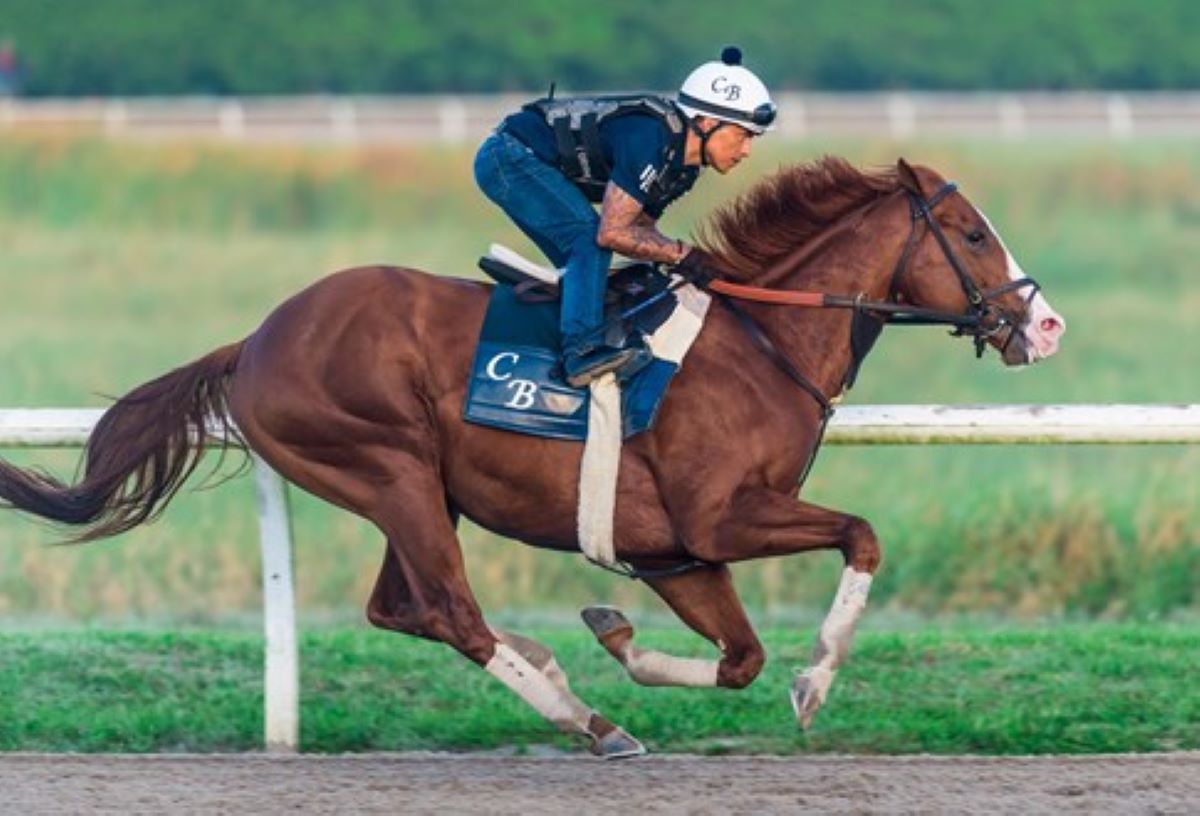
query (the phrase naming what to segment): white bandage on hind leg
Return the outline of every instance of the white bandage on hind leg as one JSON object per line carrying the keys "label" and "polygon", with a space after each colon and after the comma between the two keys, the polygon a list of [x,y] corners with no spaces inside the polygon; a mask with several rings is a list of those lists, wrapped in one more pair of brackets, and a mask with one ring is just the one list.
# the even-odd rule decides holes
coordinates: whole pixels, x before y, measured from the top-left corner
{"label": "white bandage on hind leg", "polygon": [[594,380],[590,386],[591,401],[589,408],[588,434],[581,463],[577,531],[581,548],[585,555],[598,562],[611,565],[615,563],[614,526],[615,500],[622,439],[621,398],[619,385],[614,374],[608,373]]}
{"label": "white bandage on hind leg", "polygon": [[501,681],[543,716],[564,731],[576,733],[589,733],[588,725],[593,712],[573,695],[552,681],[507,644],[497,643],[494,655],[485,666],[486,670]]}
{"label": "white bandage on hind leg", "polygon": [[681,658],[655,651],[638,649],[629,645],[622,655],[622,662],[632,678],[639,684],[649,686],[676,686],[709,688],[716,687],[719,661],[691,658]]}
{"label": "white bandage on hind leg", "polygon": [[569,691],[569,681],[550,650],[542,644],[527,637],[488,626],[494,636],[505,644],[513,649],[563,691]]}

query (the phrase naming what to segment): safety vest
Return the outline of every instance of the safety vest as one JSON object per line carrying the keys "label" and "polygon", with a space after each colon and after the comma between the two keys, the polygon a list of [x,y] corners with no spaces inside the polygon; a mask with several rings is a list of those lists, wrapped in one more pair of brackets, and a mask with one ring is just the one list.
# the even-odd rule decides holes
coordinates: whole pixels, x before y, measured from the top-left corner
{"label": "safety vest", "polygon": [[674,166],[674,160],[686,143],[686,126],[683,113],[668,98],[647,94],[587,97],[545,98],[526,104],[524,109],[541,115],[553,131],[560,169],[594,203],[601,202],[612,171],[604,157],[599,131],[600,123],[617,117],[637,113],[653,116],[666,126],[671,134],[671,140],[663,156],[663,169],[646,190],[645,208],[664,207],[687,188],[687,175]]}

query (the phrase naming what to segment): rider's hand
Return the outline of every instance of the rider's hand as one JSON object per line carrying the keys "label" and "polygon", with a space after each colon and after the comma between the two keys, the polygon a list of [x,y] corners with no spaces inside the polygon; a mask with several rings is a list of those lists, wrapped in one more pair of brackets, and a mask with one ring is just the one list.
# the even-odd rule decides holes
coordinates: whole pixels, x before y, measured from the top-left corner
{"label": "rider's hand", "polygon": [[720,274],[714,256],[699,247],[692,247],[688,253],[675,265],[675,270],[690,282],[702,288]]}

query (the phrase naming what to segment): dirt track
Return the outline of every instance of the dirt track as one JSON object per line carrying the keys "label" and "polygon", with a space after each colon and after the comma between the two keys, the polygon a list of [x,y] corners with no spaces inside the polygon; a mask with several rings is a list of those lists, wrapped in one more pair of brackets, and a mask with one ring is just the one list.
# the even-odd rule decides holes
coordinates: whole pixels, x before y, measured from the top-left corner
{"label": "dirt track", "polygon": [[519,758],[428,754],[277,757],[259,755],[149,756],[0,754],[0,812],[21,814],[55,812],[435,813],[540,814],[579,813],[692,814],[832,812],[1127,813],[1194,813],[1200,810],[1200,753],[1060,758],[890,758],[796,757],[788,758],[659,756],[609,763],[587,758]]}

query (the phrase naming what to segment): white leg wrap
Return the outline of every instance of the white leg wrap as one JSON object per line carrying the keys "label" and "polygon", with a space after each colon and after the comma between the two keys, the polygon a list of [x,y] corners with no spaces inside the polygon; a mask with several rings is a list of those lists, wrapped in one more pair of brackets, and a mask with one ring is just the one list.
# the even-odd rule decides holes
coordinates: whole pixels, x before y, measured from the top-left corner
{"label": "white leg wrap", "polygon": [[573,695],[556,684],[513,649],[504,643],[498,643],[494,655],[485,667],[487,671],[501,681],[547,719],[564,731],[588,734],[588,723],[593,712]]}
{"label": "white leg wrap", "polygon": [[792,703],[805,728],[818,709],[823,705],[839,667],[848,653],[856,624],[865,607],[873,575],[846,567],[831,608],[820,630],[810,666],[798,676],[792,691]]}
{"label": "white leg wrap", "polygon": [[552,652],[542,644],[529,638],[492,627],[489,627],[496,638],[515,650],[563,691],[569,692],[569,680],[557,662]]}
{"label": "white leg wrap", "polygon": [[873,577],[870,573],[858,572],[847,566],[843,573],[839,587],[831,608],[821,628],[813,657],[814,667],[823,667],[835,671],[847,654],[856,624],[865,608]]}
{"label": "white leg wrap", "polygon": [[622,656],[622,661],[632,678],[639,684],[649,686],[678,686],[711,688],[717,685],[719,661],[676,657],[656,651],[638,649],[629,645]]}

